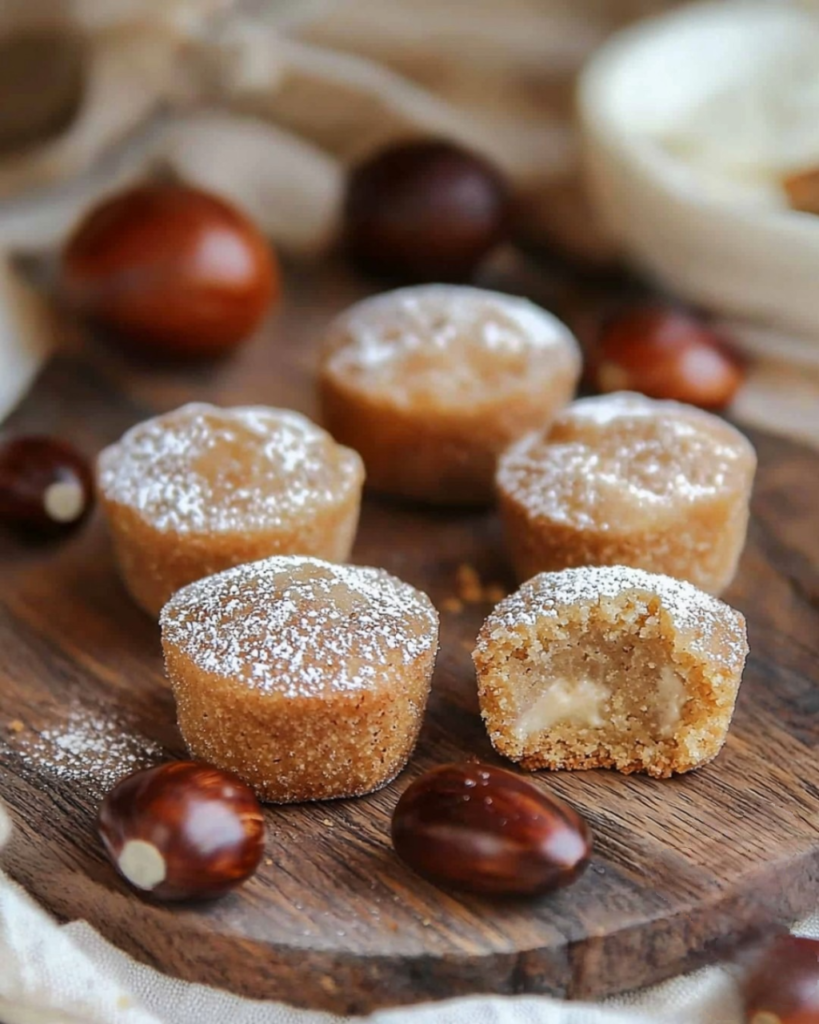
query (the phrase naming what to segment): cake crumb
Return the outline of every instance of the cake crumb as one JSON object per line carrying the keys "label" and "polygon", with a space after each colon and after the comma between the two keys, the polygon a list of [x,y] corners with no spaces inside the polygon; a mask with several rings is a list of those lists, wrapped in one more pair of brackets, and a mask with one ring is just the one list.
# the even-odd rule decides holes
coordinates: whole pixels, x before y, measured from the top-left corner
{"label": "cake crumb", "polygon": [[459,603],[476,604],[480,603],[497,604],[507,596],[508,591],[501,583],[493,582],[485,585],[475,567],[467,563],[462,563],[456,571],[455,585],[457,597],[447,598],[442,604],[443,610],[448,610],[447,601],[455,601]]}
{"label": "cake crumb", "polygon": [[8,723],[7,728],[9,732],[13,733],[18,734],[24,731],[25,727],[24,723],[19,719],[14,719]]}
{"label": "cake crumb", "polygon": [[482,602],[483,590],[480,577],[474,566],[464,563],[459,566],[456,572],[456,585],[458,597],[465,603],[478,603]]}
{"label": "cake crumb", "polygon": [[274,863],[273,859],[268,857],[269,858],[265,858],[264,862],[266,866],[270,867],[274,865]]}
{"label": "cake crumb", "polygon": [[333,823],[330,819],[326,818],[324,819],[323,820],[323,824],[328,827],[332,828],[333,827]]}
{"label": "cake crumb", "polygon": [[789,204],[793,210],[814,214],[819,214],[819,167],[811,167],[791,174],[783,179],[782,185],[787,195]]}

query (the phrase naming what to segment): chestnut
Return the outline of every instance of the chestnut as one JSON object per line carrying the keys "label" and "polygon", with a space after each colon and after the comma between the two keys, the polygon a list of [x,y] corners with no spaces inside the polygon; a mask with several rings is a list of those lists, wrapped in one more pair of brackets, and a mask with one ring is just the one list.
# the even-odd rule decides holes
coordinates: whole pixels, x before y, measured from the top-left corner
{"label": "chestnut", "polygon": [[264,849],[264,823],[262,810],[252,790],[240,779],[228,772],[196,762],[178,761],[139,771],[120,781],[104,798],[98,814],[98,829],[107,854],[121,875],[135,888],[160,900],[208,899],[218,897],[248,879],[257,869]]}
{"label": "chestnut", "polygon": [[0,440],[0,523],[29,533],[52,535],[68,532],[78,526],[89,514],[94,502],[93,474],[87,459],[68,443],[56,438],[38,435],[21,435]]}
{"label": "chestnut", "polygon": [[747,1024],[819,1024],[819,941],[784,934],[778,936],[762,950],[744,980],[742,987]]}
{"label": "chestnut", "polygon": [[678,309],[660,306],[640,306],[628,310],[615,317],[603,329],[591,366],[594,385],[602,392],[627,390],[640,392],[655,399],[671,399],[712,410],[721,409],[731,402],[743,380],[741,364],[726,348],[717,334],[696,317]]}
{"label": "chestnut", "polygon": [[419,140],[395,144],[375,154],[352,170],[345,201],[344,224],[346,247],[358,264],[368,271],[383,276],[413,281],[455,281],[468,279],[482,259],[505,235],[508,218],[507,188],[501,174],[484,158],[444,140]]}
{"label": "chestnut", "polygon": [[259,325],[280,289],[279,272],[273,253],[258,229],[239,211],[216,195],[186,186],[162,183],[139,186],[105,200],[84,218],[65,245],[60,268],[60,291],[70,307],[130,342],[140,351],[172,357],[207,357],[222,354],[238,345]]}
{"label": "chestnut", "polygon": [[411,868],[438,885],[498,896],[536,895],[573,883],[588,865],[592,844],[589,828],[583,818],[562,801],[543,793],[530,782],[508,771],[475,762],[443,766],[426,772],[404,791],[392,816],[392,842],[397,855]]}

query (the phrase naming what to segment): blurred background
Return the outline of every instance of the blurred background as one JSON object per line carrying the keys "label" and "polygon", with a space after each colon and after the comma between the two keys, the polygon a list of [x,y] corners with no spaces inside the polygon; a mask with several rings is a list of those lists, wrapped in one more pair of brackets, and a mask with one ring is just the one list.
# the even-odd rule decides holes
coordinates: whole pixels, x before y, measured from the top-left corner
{"label": "blurred background", "polygon": [[[210,186],[228,188],[289,247],[300,250],[319,246],[333,210],[334,161],[346,165],[387,142],[410,133],[444,135],[477,148],[496,160],[537,212],[537,219],[522,218],[531,231],[565,230],[565,223],[552,224],[544,186],[572,177],[577,163],[572,118],[574,81],[582,63],[616,27],[669,5],[657,0],[400,0],[384,4],[376,0],[109,0],[104,4],[88,0],[6,0],[0,9],[0,194],[4,201],[47,188],[72,192],[37,208],[0,212],[0,240],[27,249],[55,243],[91,196],[162,164]],[[284,225],[282,209],[297,193],[301,201],[291,219],[307,218],[308,223]],[[96,171],[85,192],[77,179]]]}
{"label": "blurred background", "polygon": [[[511,196],[503,240],[472,279],[529,295],[567,319],[584,342],[593,345],[607,308],[598,283],[607,279],[618,301],[657,293],[716,318],[715,327],[748,359],[746,384],[731,400],[739,419],[811,441],[819,439],[814,413],[819,395],[819,318],[813,298],[819,243],[815,217],[781,208],[809,209],[813,162],[819,163],[819,139],[814,128],[819,84],[809,52],[796,82],[794,40],[806,36],[801,18],[819,22],[809,0],[726,0],[702,6],[649,0],[195,0],[4,0],[0,15],[0,250],[12,262],[42,267],[99,200],[144,180],[175,180],[212,191],[232,202],[261,229],[287,264],[311,266],[339,251],[345,234],[344,203],[351,172],[392,144],[416,138],[444,139],[486,159],[502,176]],[[41,353],[8,355],[0,352],[0,415],[11,407],[39,364]],[[614,32],[659,16],[657,30],[638,28],[631,41],[605,47]],[[577,84],[585,67],[585,138],[578,115]],[[795,173],[803,198],[791,201],[782,182]]]}

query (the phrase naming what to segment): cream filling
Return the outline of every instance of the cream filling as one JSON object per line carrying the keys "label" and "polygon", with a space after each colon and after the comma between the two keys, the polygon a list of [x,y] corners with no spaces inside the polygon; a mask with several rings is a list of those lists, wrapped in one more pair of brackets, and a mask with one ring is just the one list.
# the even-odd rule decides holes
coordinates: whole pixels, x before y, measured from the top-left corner
{"label": "cream filling", "polygon": [[518,715],[514,728],[518,736],[523,738],[534,733],[547,730],[558,723],[570,721],[585,728],[599,728],[605,724],[604,707],[610,696],[610,689],[601,683],[588,679],[573,681],[559,679],[554,682]]}
{"label": "cream filling", "polygon": [[670,736],[675,730],[680,721],[683,708],[688,699],[684,681],[677,671],[672,666],[666,666],[661,669],[657,682],[656,709],[659,735],[664,738]]}
{"label": "cream filling", "polygon": [[[586,729],[600,728],[608,722],[607,704],[611,696],[611,688],[602,682],[586,678],[578,680],[557,679],[520,711],[512,727],[520,740],[540,732],[547,731],[557,724],[569,722]],[[654,712],[658,737],[666,738],[672,735],[681,720],[682,711],[688,699],[684,679],[672,666],[665,666],[658,672],[656,692],[650,704],[643,708],[646,713]]]}

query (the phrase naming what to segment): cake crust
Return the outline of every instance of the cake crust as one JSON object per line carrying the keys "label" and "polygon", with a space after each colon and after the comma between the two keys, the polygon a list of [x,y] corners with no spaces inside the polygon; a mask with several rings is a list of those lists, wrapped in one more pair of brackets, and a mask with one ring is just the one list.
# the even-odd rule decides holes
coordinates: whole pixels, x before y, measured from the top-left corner
{"label": "cake crust", "polygon": [[752,445],[740,432],[714,415],[674,402],[656,401],[625,392],[577,401],[560,413],[550,428],[523,438],[502,455],[496,479],[506,540],[518,578],[524,581],[540,572],[585,565],[628,565],[690,581],[710,593],[720,594],[733,578],[746,537],[750,494],[757,461]]}
{"label": "cake crust", "polygon": [[356,304],[329,326],[322,351],[319,383],[323,420],[334,435],[363,455],[370,486],[386,493],[434,503],[453,504],[487,503],[494,497],[494,474],[499,454],[518,436],[548,423],[572,396],[580,371],[579,346],[567,328],[550,314],[526,300],[475,288],[450,285],[429,285],[395,290]]}
{"label": "cake crust", "polygon": [[416,741],[428,695],[437,648],[438,616],[427,596],[382,570],[333,564],[308,557],[276,557],[238,567],[189,585],[173,597],[161,614],[162,641],[167,671],[175,695],[179,727],[192,756],[238,774],[253,787],[261,799],[279,803],[358,796],[383,786],[402,769]]}
{"label": "cake crust", "polygon": [[193,581],[236,565],[276,554],[300,553],[339,562],[348,559],[357,527],[364,470],[358,454],[335,443],[327,433],[297,412],[263,407],[220,408],[203,403],[193,403],[135,426],[99,455],[97,476],[100,498],[107,517],[122,578],[136,602],[154,617],[175,591]]}

